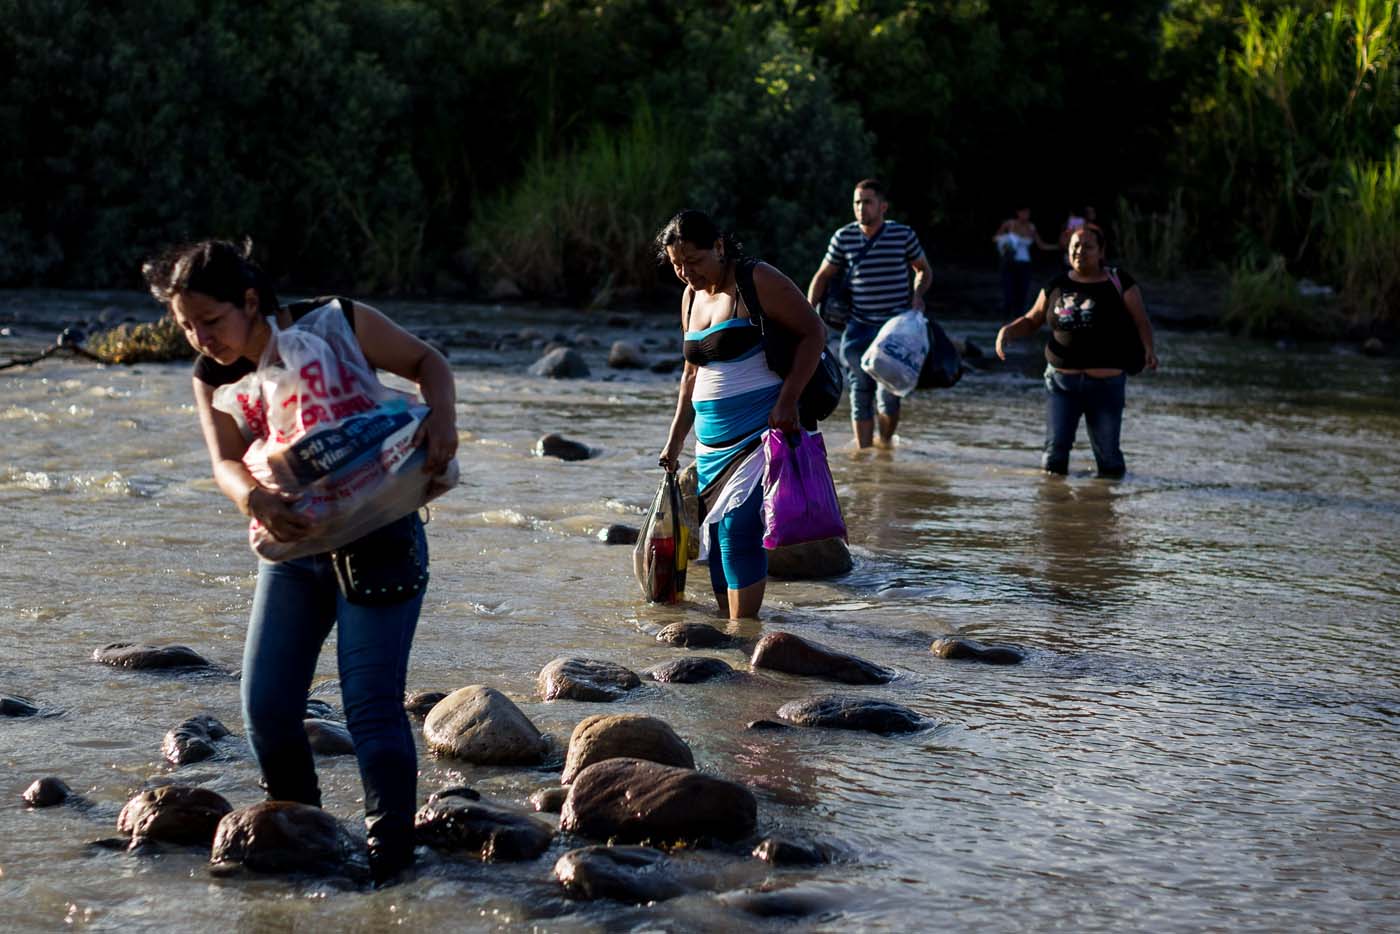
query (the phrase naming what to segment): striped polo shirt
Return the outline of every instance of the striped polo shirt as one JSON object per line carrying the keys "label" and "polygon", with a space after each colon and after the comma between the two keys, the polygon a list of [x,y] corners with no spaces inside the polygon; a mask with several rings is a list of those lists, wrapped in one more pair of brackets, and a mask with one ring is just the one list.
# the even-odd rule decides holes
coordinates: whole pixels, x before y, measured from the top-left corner
{"label": "striped polo shirt", "polygon": [[[924,252],[913,229],[903,224],[887,220],[877,242],[860,261],[850,282],[852,300],[851,319],[862,323],[879,324],[910,307],[912,292],[910,264],[923,256]],[[829,243],[824,261],[843,269],[849,268],[851,262],[867,243],[858,223],[853,222],[835,231]]]}

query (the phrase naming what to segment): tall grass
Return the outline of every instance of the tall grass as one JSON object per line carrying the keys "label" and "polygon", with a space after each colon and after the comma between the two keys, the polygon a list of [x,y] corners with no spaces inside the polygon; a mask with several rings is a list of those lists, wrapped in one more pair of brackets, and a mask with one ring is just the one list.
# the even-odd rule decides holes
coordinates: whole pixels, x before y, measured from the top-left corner
{"label": "tall grass", "polygon": [[1350,161],[1344,168],[1333,205],[1328,209],[1327,238],[1331,261],[1338,272],[1347,309],[1363,324],[1400,324],[1400,146],[1388,158],[1377,162]]}
{"label": "tall grass", "polygon": [[1188,219],[1183,204],[1183,190],[1177,187],[1163,212],[1145,212],[1121,196],[1118,200],[1116,232],[1119,252],[1132,270],[1168,279],[1181,270],[1184,261],[1188,227]]}
{"label": "tall grass", "polygon": [[1275,255],[1260,266],[1242,265],[1234,270],[1231,276],[1222,322],[1229,331],[1247,336],[1286,336],[1305,339],[1335,336],[1342,327],[1336,311],[1325,298],[1303,294],[1282,256]]}
{"label": "tall grass", "polygon": [[576,302],[600,303],[619,290],[649,287],[656,281],[657,265],[651,240],[655,231],[680,207],[688,154],[681,136],[641,106],[627,129],[618,132],[595,127],[577,148],[552,155],[542,138],[515,189],[483,202],[473,222],[472,247],[485,274],[509,279],[529,294],[565,297]]}

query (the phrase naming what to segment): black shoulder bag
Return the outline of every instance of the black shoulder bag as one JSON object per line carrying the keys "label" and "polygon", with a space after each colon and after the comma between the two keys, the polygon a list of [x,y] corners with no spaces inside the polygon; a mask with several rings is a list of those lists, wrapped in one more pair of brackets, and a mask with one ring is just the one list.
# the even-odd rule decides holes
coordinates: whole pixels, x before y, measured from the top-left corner
{"label": "black shoulder bag", "polygon": [[1131,313],[1127,310],[1123,286],[1116,267],[1105,267],[1105,272],[1109,280],[1114,286],[1123,302],[1123,312],[1118,325],[1119,334],[1116,341],[1119,346],[1121,368],[1127,375],[1139,375],[1146,366],[1146,352]]}
{"label": "black shoulder bag", "polygon": [[825,322],[836,331],[843,331],[849,315],[853,301],[851,294],[850,281],[860,263],[883,234],[888,225],[883,223],[876,233],[861,249],[828,288],[817,310]]}
{"label": "black shoulder bag", "polygon": [[[736,284],[751,317],[759,327],[763,337],[766,357],[770,369],[785,378],[791,369],[798,341],[796,334],[781,326],[771,324],[764,313],[754,284],[753,271],[759,260],[744,258],[736,262]],[[824,348],[812,377],[804,388],[798,402],[799,420],[804,428],[815,431],[817,422],[830,416],[840,399],[843,385],[841,371],[829,352]]]}

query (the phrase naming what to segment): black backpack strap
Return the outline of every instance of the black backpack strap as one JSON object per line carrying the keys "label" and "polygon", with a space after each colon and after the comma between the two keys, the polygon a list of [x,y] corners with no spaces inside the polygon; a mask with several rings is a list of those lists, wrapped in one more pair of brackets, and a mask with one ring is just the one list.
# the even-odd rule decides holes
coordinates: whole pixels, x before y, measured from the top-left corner
{"label": "black backpack strap", "polygon": [[695,290],[687,286],[688,294],[688,302],[686,306],[683,324],[683,330],[688,331],[689,327],[689,321],[693,312],[693,306],[696,295]]}
{"label": "black backpack strap", "polygon": [[335,300],[344,315],[352,333],[355,332],[354,302],[350,299],[338,296]]}
{"label": "black backpack strap", "polygon": [[751,316],[762,330],[766,317],[759,300],[754,280],[754,269],[760,260],[745,256],[737,261],[735,270],[736,284],[741,297]]}

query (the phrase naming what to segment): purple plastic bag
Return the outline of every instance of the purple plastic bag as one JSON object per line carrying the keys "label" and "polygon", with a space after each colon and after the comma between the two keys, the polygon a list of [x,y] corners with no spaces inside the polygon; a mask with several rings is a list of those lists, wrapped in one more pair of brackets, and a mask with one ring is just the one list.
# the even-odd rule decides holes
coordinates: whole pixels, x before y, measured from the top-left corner
{"label": "purple plastic bag", "polygon": [[789,439],[781,432],[770,429],[764,435],[765,466],[763,480],[765,531],[763,546],[768,549],[837,537],[846,539],[847,533],[829,466],[821,433],[798,432]]}

